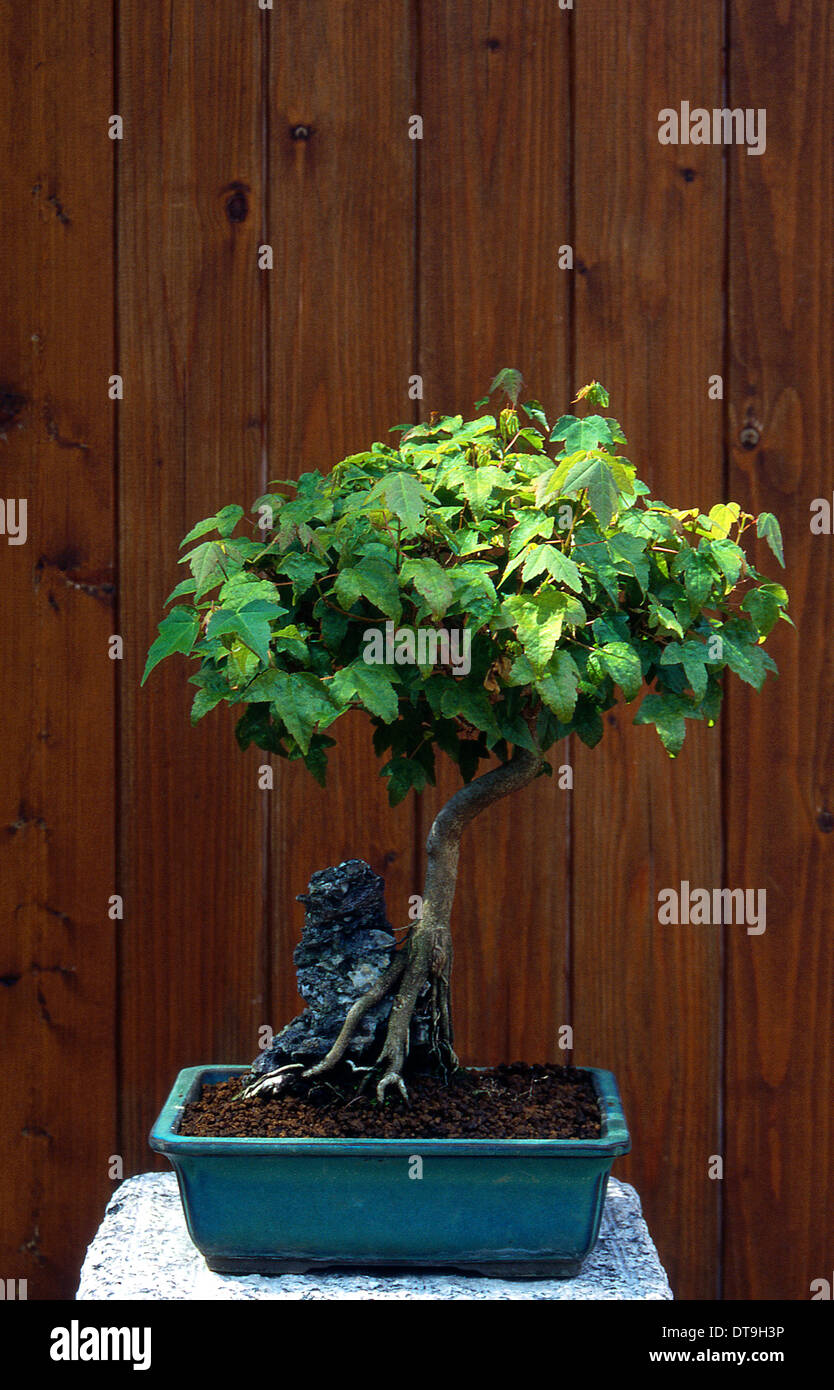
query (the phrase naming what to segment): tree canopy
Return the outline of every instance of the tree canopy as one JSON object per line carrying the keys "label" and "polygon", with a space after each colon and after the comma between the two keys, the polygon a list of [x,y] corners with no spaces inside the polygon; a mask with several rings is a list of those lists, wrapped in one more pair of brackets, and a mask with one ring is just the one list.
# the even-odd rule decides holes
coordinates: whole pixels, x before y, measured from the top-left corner
{"label": "tree canopy", "polygon": [[232,504],[194,526],[182,543],[189,574],[172,592],[142,679],[166,656],[179,652],[197,659],[192,723],[223,701],[238,707],[237,740],[303,763],[323,785],[334,724],[353,707],[367,711],[392,805],[434,780],[437,750],[455,760],[466,782],[492,754],[506,761],[513,746],[541,754],[572,732],[591,747],[603,737],[603,714],[621,697],[630,702],[644,692],[634,723],[652,724],[671,756],[680,752],[689,719],[716,721],[727,669],[758,690],[775,665],[762,646],[789,601],[785,588],[756,571],[741,544],[744,533],[762,536],[783,566],[780,525],[769,512],[753,517],[734,502],[678,508],[653,497],[621,450],[627,443],[619,422],[607,415],[608,393],[595,381],[578,393],[585,415],[563,414],[552,426],[534,398],[520,403],[521,375],[507,368],[491,384],[508,402],[497,414],[432,415],[427,423],[395,425],[396,444],[379,442],[338,462],[328,474],[307,471],[296,481],[275,481],[245,517],[242,506]]}

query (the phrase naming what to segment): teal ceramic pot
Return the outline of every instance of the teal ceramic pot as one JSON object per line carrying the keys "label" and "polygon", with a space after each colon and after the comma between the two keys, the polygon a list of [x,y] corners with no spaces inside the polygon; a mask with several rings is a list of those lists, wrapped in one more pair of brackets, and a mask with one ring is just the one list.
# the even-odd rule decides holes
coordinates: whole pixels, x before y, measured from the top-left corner
{"label": "teal ceramic pot", "polygon": [[211,1269],[220,1272],[298,1273],[325,1268],[450,1268],[467,1273],[507,1277],[569,1277],[576,1274],[597,1238],[609,1173],[614,1157],[630,1150],[630,1140],[615,1079],[610,1072],[588,1068],[601,1108],[602,1134],[596,1139],[508,1139],[491,1141],[459,1139],[211,1138],[181,1136],[176,1131],[183,1109],[205,1083],[217,1083],[247,1072],[247,1067],[212,1065],[182,1070],[149,1137],[152,1149],[167,1156],[176,1172],[189,1232]]}

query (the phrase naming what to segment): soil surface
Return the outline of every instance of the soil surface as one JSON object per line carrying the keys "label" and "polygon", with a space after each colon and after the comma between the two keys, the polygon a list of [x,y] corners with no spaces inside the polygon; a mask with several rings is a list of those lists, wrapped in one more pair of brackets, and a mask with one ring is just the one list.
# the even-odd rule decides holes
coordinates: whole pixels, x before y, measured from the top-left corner
{"label": "soil surface", "polygon": [[178,1131],[182,1135],[223,1137],[482,1138],[594,1138],[600,1135],[599,1108],[590,1078],[580,1070],[561,1066],[515,1063],[481,1071],[459,1069],[445,1082],[432,1074],[408,1077],[409,1106],[396,1096],[379,1103],[372,1092],[358,1094],[356,1081],[291,1087],[279,1096],[236,1100],[241,1084],[239,1079],[202,1087],[200,1098],[186,1107]]}

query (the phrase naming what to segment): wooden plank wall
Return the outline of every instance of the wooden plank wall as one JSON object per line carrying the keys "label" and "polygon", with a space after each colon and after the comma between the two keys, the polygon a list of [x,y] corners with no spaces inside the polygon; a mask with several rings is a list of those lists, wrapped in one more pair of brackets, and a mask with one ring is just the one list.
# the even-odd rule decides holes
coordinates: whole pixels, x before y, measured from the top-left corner
{"label": "wooden plank wall", "polygon": [[[830,714],[832,694],[832,537],[810,533],[810,506],[815,497],[833,498],[828,435],[834,402],[832,251],[834,244],[834,173],[831,156],[834,79],[834,14],[825,0],[776,6],[766,16],[753,0],[734,0],[730,7],[730,88],[734,105],[767,110],[767,149],[763,158],[734,153],[730,174],[728,441],[731,453],[731,491],[784,518],[788,579],[798,633],[783,625],[773,650],[781,675],[765,701],[752,700],[744,688],[731,691],[726,784],[728,880],[767,889],[767,932],[757,937],[729,934],[727,968],[726,1152],[724,1290],[727,1298],[808,1297],[811,1280],[827,1278],[834,1218],[833,1044],[834,948],[827,895],[834,864],[834,753]],[[758,431],[757,446],[744,448],[739,437],[746,426]],[[814,171],[806,188],[803,170]]]}
{"label": "wooden plank wall", "polygon": [[3,498],[27,502],[26,542],[12,545],[2,535],[2,624],[6,672],[0,745],[2,945],[0,959],[2,1254],[2,1278],[27,1280],[30,1299],[71,1292],[74,1268],[110,1191],[108,1161],[117,1151],[116,959],[118,924],[108,917],[108,900],[116,891],[115,706],[119,664],[108,657],[108,638],[118,632],[115,599],[115,405],[108,400],[108,378],[114,370],[113,153],[106,126],[112,107],[112,28],[109,8],[63,0],[46,7],[19,2],[0,6],[0,48],[17,80],[2,82],[3,273],[0,277],[0,459]]}
{"label": "wooden plank wall", "polygon": [[[0,744],[3,1094],[0,1275],[28,1279],[30,1297],[72,1296],[81,1258],[117,1175],[151,1167],[145,1136],[178,1067],[202,1060],[249,1060],[262,1023],[280,1024],[297,1009],[291,956],[303,919],[295,899],[313,870],[355,853],[385,874],[393,922],[421,886],[425,830],[454,779],[390,814],[360,717],[334,760],[327,794],[278,760],[273,791],[258,790],[259,752],[238,753],[222,713],[189,730],[185,664],[137,685],[164,598],[177,581],[176,544],[195,520],[231,499],[248,505],[268,480],[329,463],[429,409],[468,408],[500,366],[517,365],[552,413],[594,374],[607,384],[643,477],[673,504],[728,496],[782,518],[798,634],[784,626],[774,650],[783,675],[757,698],[732,685],[722,728],[696,730],[674,763],[624,709],[613,710],[601,749],[567,748],[575,789],[542,780],[480,825],[464,850],[456,927],[455,1026],[464,1061],[556,1058],[559,1026],[574,1027],[574,1060],[617,1072],[635,1144],[617,1172],[636,1184],[678,1298],[808,1298],[811,1279],[829,1276],[831,1216],[814,1205],[832,1186],[832,944],[825,930],[834,805],[826,708],[834,680],[828,648],[831,538],[809,534],[809,502],[826,491],[826,425],[831,413],[833,20],[827,2],[581,0],[574,8],[507,0],[286,0],[265,12],[252,0],[8,1],[0,7],[0,40],[16,79],[0,91],[5,270],[0,282],[0,456],[4,498],[28,498],[27,544],[0,546],[9,689]],[[767,888],[768,930],[657,926],[657,892],[681,882]],[[658,144],[657,112],[681,103],[767,108],[767,152]],[[107,139],[111,114],[123,116],[124,139]],[[124,638],[124,660],[107,659],[112,634]],[[111,374],[123,376],[124,399],[107,398]],[[724,400],[707,396],[712,374],[724,376]],[[261,245],[273,246],[274,269],[257,268]],[[423,116],[423,139],[409,140],[410,116]],[[124,899],[123,919],[107,916],[111,894]],[[423,401],[408,398],[413,374],[423,378]]]}
{"label": "wooden plank wall", "polygon": [[[573,380],[579,383],[596,376],[609,387],[613,414],[624,423],[631,457],[654,494],[678,506],[709,505],[723,495],[722,402],[708,399],[708,378],[723,369],[723,150],[712,145],[685,150],[657,142],[657,112],[688,96],[707,107],[721,106],[721,7],[675,3],[661,6],[580,7],[575,24],[576,299]],[[720,1187],[708,1177],[708,1156],[720,1152],[720,934],[703,928],[658,925],[657,892],[664,887],[721,884],[721,734],[700,724],[690,732],[680,757],[671,761],[652,731],[632,724],[633,710],[622,706],[607,715],[606,737],[597,749],[576,748],[575,831],[573,858],[574,1004],[577,1062],[607,1066],[617,1074],[633,1131],[633,1150],[622,1171],[638,1188],[675,1291],[709,1297],[715,1286]],[[617,75],[614,81],[598,83],[599,70]]]}
{"label": "wooden plank wall", "polygon": [[[419,218],[420,238],[419,361],[427,408],[466,410],[485,393],[498,366],[518,364],[552,409],[562,397],[568,376],[569,274],[556,268],[553,247],[567,240],[571,206],[569,170],[569,52],[565,16],[554,6],[522,7],[508,0],[486,6],[478,0],[421,5],[419,109],[425,121],[419,153]],[[567,1022],[568,883],[567,858],[570,791],[559,791],[557,779],[542,779],[518,795],[511,816],[494,807],[474,826],[462,855],[456,916],[454,996],[457,1047],[465,1060],[488,1063],[528,1056],[556,1056],[558,1026]],[[422,840],[437,809],[459,783],[451,767],[424,796]],[[523,84],[512,77],[523,70]]]}

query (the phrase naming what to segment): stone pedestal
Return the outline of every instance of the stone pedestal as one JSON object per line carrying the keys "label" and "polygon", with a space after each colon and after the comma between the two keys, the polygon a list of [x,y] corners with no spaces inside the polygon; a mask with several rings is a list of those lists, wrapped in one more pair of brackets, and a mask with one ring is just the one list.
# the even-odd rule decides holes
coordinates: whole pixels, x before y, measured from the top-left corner
{"label": "stone pedestal", "polygon": [[421,1273],[340,1272],[274,1276],[213,1274],[188,1236],[174,1173],[146,1173],[125,1180],[113,1195],[83,1264],[77,1298],[83,1300],[133,1300],[357,1299],[658,1300],[674,1297],[645,1223],[635,1188],[610,1178],[598,1243],[576,1278],[567,1280],[507,1280],[441,1272]]}

